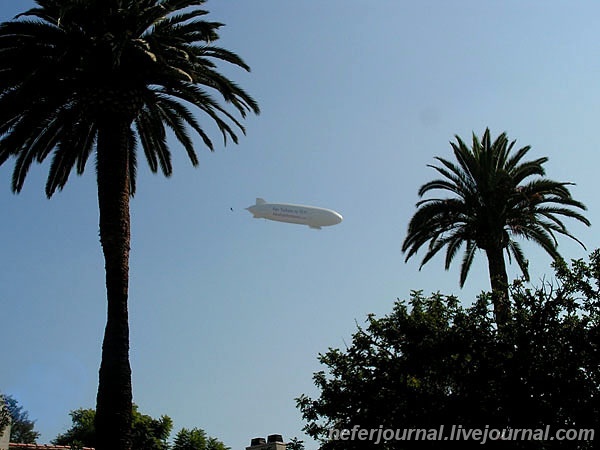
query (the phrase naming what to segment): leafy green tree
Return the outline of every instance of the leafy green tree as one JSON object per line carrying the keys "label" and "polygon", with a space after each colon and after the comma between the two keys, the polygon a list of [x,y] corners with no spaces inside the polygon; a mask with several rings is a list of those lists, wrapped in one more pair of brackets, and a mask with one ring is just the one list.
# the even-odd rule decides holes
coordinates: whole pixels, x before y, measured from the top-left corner
{"label": "leafy green tree", "polygon": [[[25,410],[23,408],[15,398],[9,395],[0,395],[0,402],[3,398],[6,410],[10,418],[11,428],[10,442],[17,443],[32,444],[36,442],[40,435],[40,433],[35,430],[35,422],[29,418],[29,413]],[[0,434],[1,432],[3,427],[0,427]]]}
{"label": "leafy green tree", "polygon": [[441,190],[450,193],[451,197],[425,199],[418,202],[416,212],[410,221],[402,249],[408,261],[423,246],[428,243],[427,251],[421,263],[421,267],[441,250],[446,247],[445,267],[447,271],[463,244],[465,248],[461,264],[460,285],[464,285],[477,250],[484,251],[487,258],[496,318],[499,324],[506,322],[510,313],[508,291],[509,285],[504,256],[505,251],[510,261],[513,257],[528,280],[528,263],[516,239],[527,239],[539,245],[554,259],[560,259],[556,234],[565,235],[583,244],[570,234],[561,220],[561,216],[575,219],[589,226],[590,222],[576,209],[586,210],[585,206],[572,198],[567,186],[573,183],[558,182],[542,177],[546,174],[542,165],[549,159],[544,157],[529,161],[522,160],[531,148],[527,146],[513,152],[515,141],[509,142],[504,132],[492,142],[488,128],[480,141],[474,133],[470,149],[457,135],[456,142],[451,144],[457,163],[438,157],[439,166],[432,166],[443,178],[431,181],[421,186],[418,193],[421,198],[431,191]]}
{"label": "leafy green tree", "polygon": [[[409,302],[397,301],[390,315],[380,318],[369,315],[366,326],[358,328],[347,349],[330,349],[318,359],[327,369],[314,374],[314,381],[321,394],[316,400],[303,395],[296,400],[306,423],[305,430],[310,436],[321,441],[323,450],[375,448],[373,441],[328,439],[330,429],[351,429],[356,425],[366,429],[438,429],[444,423],[448,437],[452,423],[466,428],[537,429],[549,426],[552,431],[567,428],[597,429],[600,418],[600,347],[600,253],[594,251],[588,263],[578,260],[569,267],[563,262],[556,262],[556,282],[531,290],[520,280],[511,287],[514,304],[512,316],[501,331],[495,326],[491,309],[491,296],[483,295],[469,308],[462,307],[456,298],[437,294],[427,297],[414,291]],[[489,441],[484,447],[476,440],[460,441],[460,448],[569,449],[585,449],[600,448],[596,437],[596,441]],[[391,440],[376,446],[383,449],[443,449],[457,446],[454,441]]]}
{"label": "leafy green tree", "polygon": [[134,411],[132,431],[132,450],[168,450],[169,446],[167,441],[173,426],[171,418],[163,414],[159,419],[155,419],[147,415],[137,414]]}
{"label": "leafy green tree", "polygon": [[181,144],[194,166],[199,163],[188,129],[194,130],[209,149],[214,150],[209,134],[193,114],[192,107],[204,115],[217,127],[226,143],[228,138],[237,143],[237,134],[245,130],[229,106],[243,118],[249,113],[259,113],[259,107],[252,97],[218,71],[217,64],[225,63],[247,70],[248,66],[236,54],[215,45],[221,23],[201,20],[208,12],[200,8],[206,0],[36,0],[37,6],[13,20],[0,24],[0,165],[15,158],[11,190],[20,192],[31,164],[52,157],[45,191],[48,197],[64,187],[72,170],[82,175],[90,155],[94,154],[98,191],[100,241],[104,253],[108,310],[99,377],[96,423],[99,450],[129,450],[131,446],[132,395],[129,356],[128,296],[130,234],[129,201],[135,190],[139,142],[151,170],[169,176],[172,172],[171,155],[167,141],[168,129]]}
{"label": "leafy green tree", "polygon": [[58,435],[51,443],[55,445],[68,445],[76,448],[85,447],[94,447],[96,444],[95,428],[94,424],[95,416],[95,410],[91,409],[86,409],[80,408],[69,413],[72,421],[72,426],[64,433]]}
{"label": "leafy green tree", "polygon": [[286,450],[304,450],[304,441],[300,440],[296,437],[293,437],[286,445]]}
{"label": "leafy green tree", "polygon": [[190,429],[182,428],[177,434],[174,440],[173,445],[171,450],[229,450],[229,447],[225,446],[225,444],[215,438],[209,437],[208,438],[204,430],[196,428]]}
{"label": "leafy green tree", "polygon": [[[138,411],[137,406],[133,404],[132,425],[132,450],[168,450],[168,440],[172,427],[172,420],[167,416],[163,415],[159,419],[155,419],[150,416],[142,414]],[[84,447],[95,447],[98,441],[95,426],[95,418],[96,412],[92,409],[85,409],[81,408],[71,412],[72,425],[70,429],[56,437],[52,442],[55,445],[69,445],[77,448]]]}

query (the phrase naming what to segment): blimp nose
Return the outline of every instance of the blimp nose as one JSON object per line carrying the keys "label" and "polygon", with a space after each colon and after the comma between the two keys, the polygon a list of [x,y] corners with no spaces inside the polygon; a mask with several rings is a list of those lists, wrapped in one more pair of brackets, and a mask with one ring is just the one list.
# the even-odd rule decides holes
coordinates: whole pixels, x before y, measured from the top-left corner
{"label": "blimp nose", "polygon": [[341,223],[343,219],[342,215],[336,212],[332,212],[332,215],[331,220],[333,225]]}

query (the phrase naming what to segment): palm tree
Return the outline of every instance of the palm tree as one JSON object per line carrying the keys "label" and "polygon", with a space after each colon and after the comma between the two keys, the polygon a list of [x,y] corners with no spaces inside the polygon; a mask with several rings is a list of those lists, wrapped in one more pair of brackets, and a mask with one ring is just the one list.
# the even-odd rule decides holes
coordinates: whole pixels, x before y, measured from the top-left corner
{"label": "palm tree", "polygon": [[198,160],[189,131],[194,130],[209,149],[214,150],[208,133],[192,113],[196,108],[220,131],[225,143],[230,139],[237,144],[237,133],[246,131],[235,115],[227,110],[228,104],[243,118],[249,113],[259,113],[259,107],[250,95],[219,72],[217,64],[228,64],[248,71],[249,67],[235,54],[215,45],[221,23],[202,20],[208,12],[200,8],[206,0],[36,0],[36,7],[0,25],[0,164],[15,159],[11,190],[19,193],[33,161],[40,163],[52,155],[45,191],[48,197],[64,187],[72,170],[81,175],[91,154],[95,155],[98,190],[100,239],[105,261],[107,300],[107,317],[99,376],[96,424],[99,450],[130,449],[132,388],[129,359],[128,296],[128,273],[130,238],[129,201],[135,190],[137,150],[140,143],[151,170],[169,176],[172,172],[171,155],[167,140],[168,131],[181,143],[194,166]]}
{"label": "palm tree", "polygon": [[527,146],[511,153],[516,141],[509,142],[505,133],[500,134],[495,141],[491,141],[489,129],[485,129],[481,142],[474,133],[471,149],[456,135],[456,142],[451,144],[457,164],[439,157],[435,158],[442,166],[432,166],[443,178],[428,182],[419,189],[419,198],[434,190],[448,191],[452,196],[445,198],[435,198],[420,200],[416,205],[418,209],[410,221],[402,249],[406,254],[406,261],[428,242],[427,251],[421,263],[421,267],[442,249],[446,248],[445,267],[447,271],[463,245],[465,245],[460,272],[460,287],[464,285],[477,249],[483,250],[487,257],[496,320],[499,326],[507,322],[510,312],[508,289],[508,280],[504,256],[505,250],[510,262],[513,256],[525,278],[529,278],[528,263],[516,238],[523,238],[539,245],[554,259],[560,258],[557,246],[556,233],[568,236],[584,246],[580,241],[570,234],[561,220],[560,216],[573,218],[589,226],[590,222],[575,209],[586,210],[585,206],[572,198],[567,186],[573,183],[559,182],[544,178],[545,172],[542,166],[549,159],[545,157],[530,161],[522,161],[531,147]]}

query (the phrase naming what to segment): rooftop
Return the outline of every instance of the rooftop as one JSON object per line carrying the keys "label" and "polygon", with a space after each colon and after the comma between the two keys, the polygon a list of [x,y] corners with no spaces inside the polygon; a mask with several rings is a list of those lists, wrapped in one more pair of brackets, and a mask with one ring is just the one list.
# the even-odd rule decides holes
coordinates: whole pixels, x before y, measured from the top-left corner
{"label": "rooftop", "polygon": [[[32,450],[71,450],[70,446],[55,445],[39,444],[33,444],[13,443],[9,443],[9,450],[25,449]],[[94,450],[93,448],[87,447],[82,447],[81,450]]]}

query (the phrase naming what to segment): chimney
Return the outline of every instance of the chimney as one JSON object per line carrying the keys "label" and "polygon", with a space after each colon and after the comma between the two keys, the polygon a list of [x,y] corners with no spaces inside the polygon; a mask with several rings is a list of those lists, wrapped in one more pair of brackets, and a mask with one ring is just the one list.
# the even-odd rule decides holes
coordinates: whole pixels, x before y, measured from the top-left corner
{"label": "chimney", "polygon": [[246,450],[286,450],[286,445],[283,441],[282,435],[277,434],[273,434],[268,436],[266,441],[261,437],[251,439],[250,447],[246,447]]}
{"label": "chimney", "polygon": [[8,450],[9,446],[11,430],[11,424],[10,415],[6,406],[5,401],[2,395],[0,393],[0,450]]}
{"label": "chimney", "polygon": [[5,426],[3,431],[0,431],[0,450],[8,450],[9,446],[10,435],[11,427],[10,422],[9,424]]}

